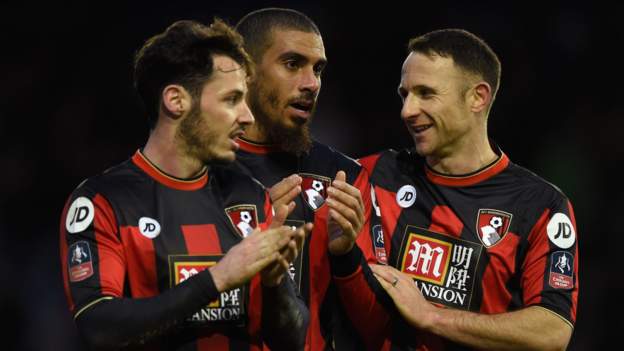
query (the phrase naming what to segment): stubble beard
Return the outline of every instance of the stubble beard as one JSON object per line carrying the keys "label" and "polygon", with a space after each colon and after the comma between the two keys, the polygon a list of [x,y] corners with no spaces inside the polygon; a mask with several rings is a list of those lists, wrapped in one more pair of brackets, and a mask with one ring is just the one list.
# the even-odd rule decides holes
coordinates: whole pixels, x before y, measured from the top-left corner
{"label": "stubble beard", "polygon": [[176,139],[181,145],[186,155],[197,160],[206,165],[211,164],[222,164],[229,163],[229,160],[220,158],[211,147],[213,143],[217,142],[218,138],[218,134],[202,119],[199,104],[194,102],[188,116],[182,120],[176,134]]}

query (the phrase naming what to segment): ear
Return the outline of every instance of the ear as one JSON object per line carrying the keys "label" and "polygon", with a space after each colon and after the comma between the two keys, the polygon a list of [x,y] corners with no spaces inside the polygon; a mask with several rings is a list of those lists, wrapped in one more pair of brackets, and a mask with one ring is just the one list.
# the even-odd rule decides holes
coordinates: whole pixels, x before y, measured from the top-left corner
{"label": "ear", "polygon": [[179,85],[172,84],[165,87],[162,92],[162,103],[161,107],[165,115],[176,120],[182,117],[191,107],[191,96],[185,88]]}
{"label": "ear", "polygon": [[468,95],[470,106],[471,111],[476,113],[483,112],[487,112],[492,101],[492,90],[490,86],[487,82],[480,81],[469,90]]}

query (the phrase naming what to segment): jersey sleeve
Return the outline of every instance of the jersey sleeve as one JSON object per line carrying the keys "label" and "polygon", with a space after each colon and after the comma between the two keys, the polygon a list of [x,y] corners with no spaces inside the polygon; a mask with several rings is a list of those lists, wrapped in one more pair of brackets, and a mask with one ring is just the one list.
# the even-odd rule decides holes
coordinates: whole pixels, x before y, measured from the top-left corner
{"label": "jersey sleeve", "polygon": [[393,305],[391,300],[372,273],[368,264],[386,264],[386,251],[385,242],[381,225],[379,208],[375,202],[375,193],[370,183],[367,171],[363,167],[353,185],[359,189],[365,206],[365,223],[356,241],[356,245],[348,254],[341,256],[330,255],[330,263],[341,301],[352,323],[369,350],[379,350],[389,327],[389,311],[393,310]]}
{"label": "jersey sleeve", "polygon": [[104,195],[86,186],[80,186],[70,197],[61,216],[60,233],[60,252],[65,290],[71,311],[80,333],[89,345],[97,349],[117,349],[133,345],[145,344],[171,332],[172,328],[180,323],[193,312],[217,297],[218,293],[209,270],[203,271],[164,293],[150,298],[126,298],[124,292],[126,265],[123,245],[120,239],[114,210]]}
{"label": "jersey sleeve", "polygon": [[578,274],[578,235],[573,208],[569,200],[558,192],[555,198],[548,207],[541,211],[527,238],[529,243],[527,254],[522,267],[521,285],[523,290],[523,302],[525,306],[537,305],[545,308],[555,313],[573,325],[576,319],[576,311],[579,287]]}
{"label": "jersey sleeve", "polygon": [[70,309],[75,317],[91,304],[103,298],[122,297],[125,274],[125,257],[123,247],[120,240],[115,215],[111,205],[103,195],[86,186],[82,186],[75,190],[68,200],[61,217],[60,232],[61,261],[63,272],[65,290]]}

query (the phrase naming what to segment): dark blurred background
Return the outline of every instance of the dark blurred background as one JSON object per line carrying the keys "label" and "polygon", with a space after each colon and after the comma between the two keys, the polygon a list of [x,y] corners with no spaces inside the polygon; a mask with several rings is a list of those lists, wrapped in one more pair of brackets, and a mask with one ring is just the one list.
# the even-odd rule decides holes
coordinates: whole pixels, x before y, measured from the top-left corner
{"label": "dark blurred background", "polygon": [[178,18],[210,22],[215,15],[233,23],[251,10],[268,6],[293,7],[309,15],[320,26],[329,60],[313,130],[316,138],[356,158],[382,149],[408,147],[411,142],[399,118],[401,104],[396,92],[407,39],[427,31],[445,27],[465,28],[484,38],[499,55],[503,65],[502,84],[490,118],[490,133],[514,162],[526,167],[559,186],[574,203],[580,241],[581,289],[577,324],[569,350],[609,349],[624,331],[621,315],[622,287],[620,256],[624,241],[619,223],[624,207],[624,193],[620,187],[620,164],[624,159],[622,132],[624,112],[621,49],[624,39],[621,12],[617,7],[586,3],[578,6],[569,2],[542,3],[538,5],[471,2],[357,2],[252,1],[140,2],[121,4],[89,2],[40,4],[10,1],[0,5],[0,190],[0,310],[3,321],[1,350],[83,350],[64,300],[58,253],[58,229],[61,211],[68,194],[84,179],[128,158],[147,138],[147,125],[131,83],[131,62],[134,53],[148,37],[160,32]]}

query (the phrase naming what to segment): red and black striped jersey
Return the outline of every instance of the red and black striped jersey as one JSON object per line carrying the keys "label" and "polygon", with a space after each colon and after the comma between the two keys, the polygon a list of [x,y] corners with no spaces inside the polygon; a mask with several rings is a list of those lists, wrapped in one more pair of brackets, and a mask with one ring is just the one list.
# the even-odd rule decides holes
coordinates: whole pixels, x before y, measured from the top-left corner
{"label": "red and black striped jersey", "polygon": [[[531,172],[511,162],[507,156],[499,150],[499,158],[492,164],[474,173],[463,176],[447,176],[434,171],[412,150],[397,152],[390,150],[361,159],[361,164],[369,171],[381,213],[389,264],[412,277],[427,300],[440,306],[488,314],[502,313],[530,306],[540,306],[559,316],[571,325],[575,323],[578,291],[578,240],[572,204],[560,190]],[[383,349],[451,350],[466,348],[434,336],[417,332],[397,322],[386,333],[390,334]],[[371,334],[380,334],[379,324],[369,323]],[[378,322],[388,321],[386,316],[374,319]],[[355,318],[373,318],[356,314]]]}
{"label": "red and black striped jersey", "polygon": [[[296,207],[286,221],[293,225],[300,225],[306,222],[313,222],[315,227],[305,243],[303,251],[293,266],[292,275],[306,304],[310,311],[310,320],[305,350],[326,350],[334,347],[338,350],[361,349],[361,344],[342,308],[330,267],[330,255],[328,251],[328,234],[327,229],[328,207],[324,205],[328,188],[339,169],[345,171],[348,182],[360,190],[365,207],[367,221],[356,241],[368,262],[375,262],[368,219],[371,211],[371,190],[367,173],[357,162],[327,146],[314,141],[310,151],[299,156],[280,151],[272,146],[257,144],[244,140],[239,140],[240,148],[237,154],[236,165],[269,188],[291,174],[297,174],[302,177],[302,193],[296,200]],[[344,295],[348,296],[352,291],[346,291]]]}
{"label": "red and black striped jersey", "polygon": [[[83,182],[71,195],[63,212],[60,229],[61,258],[66,295],[76,322],[106,301],[130,299],[139,303],[158,296],[171,297],[170,306],[160,306],[165,314],[176,312],[176,303],[183,303],[171,295],[171,291],[194,282],[201,276],[211,284],[204,284],[195,306],[174,325],[155,325],[152,330],[146,330],[140,337],[158,334],[160,329],[172,329],[148,345],[151,350],[260,350],[264,346],[261,332],[261,288],[258,274],[245,286],[221,293],[217,292],[206,269],[215,263],[255,227],[267,228],[272,216],[271,202],[263,186],[246,175],[227,168],[215,166],[193,180],[182,180],[165,175],[138,151],[131,159]],[[137,306],[126,310],[129,319],[142,310]],[[101,330],[127,327],[124,325],[100,325]],[[128,328],[142,329],[128,324]]]}

